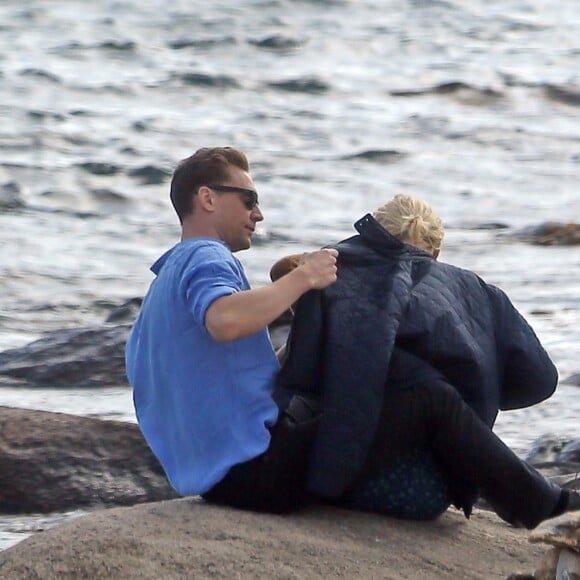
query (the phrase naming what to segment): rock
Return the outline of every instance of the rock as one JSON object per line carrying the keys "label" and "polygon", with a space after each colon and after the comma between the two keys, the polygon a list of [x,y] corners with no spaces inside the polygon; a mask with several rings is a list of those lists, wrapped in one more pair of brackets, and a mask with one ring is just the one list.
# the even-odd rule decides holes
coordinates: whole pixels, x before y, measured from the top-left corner
{"label": "rock", "polygon": [[580,472],[580,439],[571,439],[551,433],[548,433],[541,436],[534,441],[530,450],[524,458],[528,463],[552,478]]}
{"label": "rock", "polygon": [[580,440],[574,440],[565,445],[562,449],[558,455],[557,460],[559,461],[577,464],[577,468],[576,471],[580,471]]}
{"label": "rock", "polygon": [[[58,330],[46,333],[43,337],[24,346],[0,352],[0,385],[19,386],[29,387],[34,386],[55,388],[129,386],[125,370],[125,345],[130,329],[142,303],[142,298],[131,298],[111,311],[104,324],[97,326]],[[273,345],[277,349],[285,343],[289,331],[292,313],[288,310],[269,326]]]}
{"label": "rock", "polygon": [[16,379],[19,385],[48,387],[88,387],[123,386],[128,384],[125,372],[125,361],[124,357],[125,345],[131,324],[125,323],[113,326],[105,324],[100,326],[58,330],[47,333],[41,338],[23,347],[6,350],[0,353],[0,376]]}
{"label": "rock", "polygon": [[552,546],[542,559],[537,569],[534,577],[538,580],[569,579],[580,578],[580,511],[566,513],[558,517],[546,521],[539,525],[530,535],[529,540],[533,543],[543,543]]}
{"label": "rock", "polygon": [[574,85],[568,84],[557,85],[553,84],[546,84],[544,87],[544,91],[549,98],[555,101],[574,106],[580,105],[580,88]]}
{"label": "rock", "polygon": [[68,387],[93,387],[128,386],[125,370],[125,345],[129,331],[142,303],[142,298],[136,297],[128,300],[111,310],[104,324],[97,326],[58,330],[46,333],[43,337],[25,346],[0,352],[0,373],[1,383],[17,386]]}
{"label": "rock", "polygon": [[24,207],[25,203],[22,194],[22,190],[19,184],[14,181],[8,181],[10,182],[0,183],[0,210],[5,211]]}
{"label": "rock", "polygon": [[553,433],[547,433],[539,437],[533,442],[530,450],[524,458],[530,465],[536,465],[548,462],[553,462],[557,460],[558,456],[563,449],[571,440]]}
{"label": "rock", "polygon": [[580,472],[577,470],[576,472],[563,475],[560,475],[549,477],[551,481],[552,481],[558,485],[562,488],[576,490],[580,491]]}
{"label": "rock", "polygon": [[0,512],[9,513],[53,512],[92,506],[132,505],[138,503],[176,497],[166,478],[160,465],[150,450],[136,424],[38,411],[0,407]]}
{"label": "rock", "polygon": [[580,386],[580,373],[575,373],[562,381],[563,384],[568,384],[573,385]]}
{"label": "rock", "polygon": [[141,297],[135,297],[126,301],[112,310],[105,321],[107,323],[130,323],[132,324],[135,319],[142,304],[143,300]]}
{"label": "rock", "polygon": [[133,507],[103,510],[70,520],[59,526],[37,534],[0,553],[0,576],[14,580],[36,578],[78,578],[169,579],[186,578],[291,579],[306,578],[310,580],[331,578],[366,579],[442,578],[503,579],[517,568],[532,569],[542,549],[527,542],[527,531],[509,527],[493,514],[475,510],[469,521],[453,508],[433,522],[413,522],[323,506],[313,506],[297,513],[281,516],[253,513],[210,505],[194,497]]}
{"label": "rock", "polygon": [[524,228],[514,233],[513,236],[520,239],[534,244],[543,245],[580,245],[580,225],[572,222],[567,223],[561,222],[546,222],[541,224]]}

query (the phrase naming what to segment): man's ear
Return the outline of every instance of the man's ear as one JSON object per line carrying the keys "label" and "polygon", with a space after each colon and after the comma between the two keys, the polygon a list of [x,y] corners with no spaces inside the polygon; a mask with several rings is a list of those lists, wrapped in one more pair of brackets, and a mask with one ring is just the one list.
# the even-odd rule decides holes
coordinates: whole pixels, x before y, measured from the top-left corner
{"label": "man's ear", "polygon": [[198,202],[201,207],[207,211],[214,211],[215,203],[215,194],[209,187],[205,186],[201,186],[198,190],[197,194]]}

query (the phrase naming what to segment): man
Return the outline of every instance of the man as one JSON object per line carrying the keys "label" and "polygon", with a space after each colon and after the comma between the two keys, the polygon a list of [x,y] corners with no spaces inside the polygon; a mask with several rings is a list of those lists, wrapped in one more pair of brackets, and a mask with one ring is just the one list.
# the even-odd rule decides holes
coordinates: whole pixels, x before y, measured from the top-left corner
{"label": "man", "polygon": [[[251,289],[241,264],[233,253],[250,248],[256,224],[263,219],[247,159],[241,151],[229,147],[201,148],[179,164],[172,177],[170,197],[181,224],[182,240],[159,258],[151,268],[156,276],[147,293],[127,343],[126,354],[127,375],[134,390],[134,404],[139,425],[148,443],[164,468],[173,487],[182,495],[202,494],[211,490],[214,499],[257,509],[270,507],[260,502],[260,483],[271,476],[272,457],[267,454],[279,413],[271,394],[278,364],[266,327],[309,289],[323,289],[336,280],[336,250],[326,249],[306,254],[292,273],[265,287]],[[263,489],[276,484],[269,480]],[[226,498],[219,495],[226,488]]]}

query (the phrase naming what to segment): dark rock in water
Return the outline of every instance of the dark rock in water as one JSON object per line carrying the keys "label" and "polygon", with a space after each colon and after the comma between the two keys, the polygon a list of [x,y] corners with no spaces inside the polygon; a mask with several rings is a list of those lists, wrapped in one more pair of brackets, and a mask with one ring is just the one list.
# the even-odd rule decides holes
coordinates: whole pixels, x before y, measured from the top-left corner
{"label": "dark rock in water", "polygon": [[113,41],[106,41],[97,46],[101,48],[109,50],[122,51],[133,51],[137,48],[137,44],[133,41],[129,40],[125,41],[119,40]]}
{"label": "dark rock in water", "polygon": [[576,439],[570,439],[550,433],[541,436],[534,441],[530,450],[524,458],[528,463],[545,474],[552,477],[578,473],[580,470],[580,440]]}
{"label": "dark rock in water", "polygon": [[524,228],[514,233],[513,237],[539,245],[580,245],[580,224],[572,223],[550,222],[546,222],[541,224]]}
{"label": "dark rock in water", "polygon": [[566,462],[578,464],[580,470],[580,440],[575,440],[565,445],[561,451],[558,455],[557,460]]}
{"label": "dark rock in water", "polygon": [[128,385],[125,373],[124,351],[128,333],[142,302],[142,298],[134,297],[111,310],[105,323],[99,326],[57,330],[45,334],[42,338],[22,347],[0,352],[0,377],[5,385],[12,380],[15,386],[68,387],[103,387]]}
{"label": "dark rock in water", "polygon": [[546,85],[544,88],[546,95],[552,100],[573,106],[580,106],[580,87],[569,85]]}
{"label": "dark rock in water", "polygon": [[151,165],[147,165],[131,169],[128,173],[129,176],[139,179],[141,184],[146,185],[154,185],[163,184],[171,174],[170,172],[162,168]]}
{"label": "dark rock in water", "polygon": [[0,185],[0,209],[4,210],[20,208],[25,206],[20,185],[14,181],[9,181]]}
{"label": "dark rock in water", "polygon": [[186,84],[198,86],[224,89],[233,88],[237,88],[240,86],[236,79],[233,77],[225,75],[214,75],[202,73],[185,73],[180,76],[181,80]]}
{"label": "dark rock in water", "polygon": [[282,81],[267,83],[272,88],[292,92],[300,92],[314,94],[319,94],[327,92],[330,88],[328,83],[315,77],[304,77]]}
{"label": "dark rock in water", "polygon": [[41,338],[23,347],[7,350],[0,353],[0,376],[18,379],[20,383],[26,381],[27,386],[54,387],[99,387],[127,385],[124,356],[125,344],[131,324],[124,323],[116,326],[103,326],[57,330],[48,333]]}
{"label": "dark rock in water", "polygon": [[501,222],[483,222],[474,225],[470,229],[479,230],[504,230],[509,228],[508,224]]}
{"label": "dark rock in water", "polygon": [[[141,298],[135,296],[111,311],[105,323],[98,326],[56,330],[47,333],[41,338],[25,346],[0,352],[0,385],[35,387],[85,387],[89,388],[117,386],[128,386],[125,368],[125,347],[128,334],[142,302]],[[286,342],[291,320],[291,314],[289,310],[270,325],[271,340],[276,350]]]}
{"label": "dark rock in water", "polygon": [[119,173],[121,169],[118,165],[112,163],[106,162],[85,162],[78,164],[78,168],[79,167],[87,172],[95,175],[104,176],[110,176],[115,175]]}
{"label": "dark rock in water", "polygon": [[149,448],[136,424],[102,420],[56,413],[0,407],[0,512],[7,513],[53,512],[95,506],[129,505],[177,497],[167,480],[161,467]]}
{"label": "dark rock in water", "polygon": [[190,37],[180,38],[167,42],[168,46],[173,49],[178,50],[190,48],[205,50],[217,45],[223,47],[227,45],[232,45],[236,44],[236,38],[232,36],[217,37],[213,36],[210,38],[201,38],[197,37]]}
{"label": "dark rock in water", "polygon": [[397,161],[407,156],[407,154],[397,150],[392,150],[372,149],[341,157],[342,160],[360,160],[384,163],[388,163]]}
{"label": "dark rock in water", "polygon": [[477,105],[484,105],[494,101],[500,99],[504,96],[502,92],[488,87],[476,87],[461,81],[450,81],[426,88],[390,91],[389,94],[395,97],[412,97],[432,94],[452,96],[466,104]]}
{"label": "dark rock in water", "polygon": [[290,50],[299,47],[303,42],[298,39],[277,34],[263,38],[249,41],[252,44],[260,48],[279,50]]}
{"label": "dark rock in water", "polygon": [[143,301],[141,297],[135,297],[128,300],[119,306],[116,307],[111,311],[106,320],[107,323],[113,323],[128,322],[132,323],[135,319]]}
{"label": "dark rock in water", "polygon": [[552,433],[548,433],[539,437],[533,442],[530,450],[524,458],[527,462],[533,465],[541,463],[556,461],[559,454],[566,445],[572,441]]}
{"label": "dark rock in water", "polygon": [[564,384],[569,384],[573,385],[580,386],[580,373],[576,373],[566,378],[565,380],[561,381]]}

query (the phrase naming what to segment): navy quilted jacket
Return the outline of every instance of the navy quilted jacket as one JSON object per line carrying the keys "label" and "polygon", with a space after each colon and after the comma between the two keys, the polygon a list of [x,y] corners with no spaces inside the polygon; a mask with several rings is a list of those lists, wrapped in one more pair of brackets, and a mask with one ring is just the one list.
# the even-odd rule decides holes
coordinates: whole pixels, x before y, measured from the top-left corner
{"label": "navy quilted jacket", "polygon": [[[324,290],[307,292],[298,302],[288,345],[287,358],[279,373],[277,388],[323,398],[323,412],[311,459],[308,487],[313,492],[330,498],[339,497],[357,476],[366,458],[377,426],[385,385],[393,387],[394,380],[387,381],[393,352],[412,353],[427,362],[425,374],[428,378],[431,366],[460,391],[464,399],[485,423],[492,426],[499,411],[529,406],[548,398],[554,391],[557,381],[556,369],[531,328],[502,291],[486,283],[472,272],[437,261],[430,254],[396,240],[368,213],[354,225],[359,234],[338,243],[338,281]],[[396,356],[399,370],[401,358]]]}

